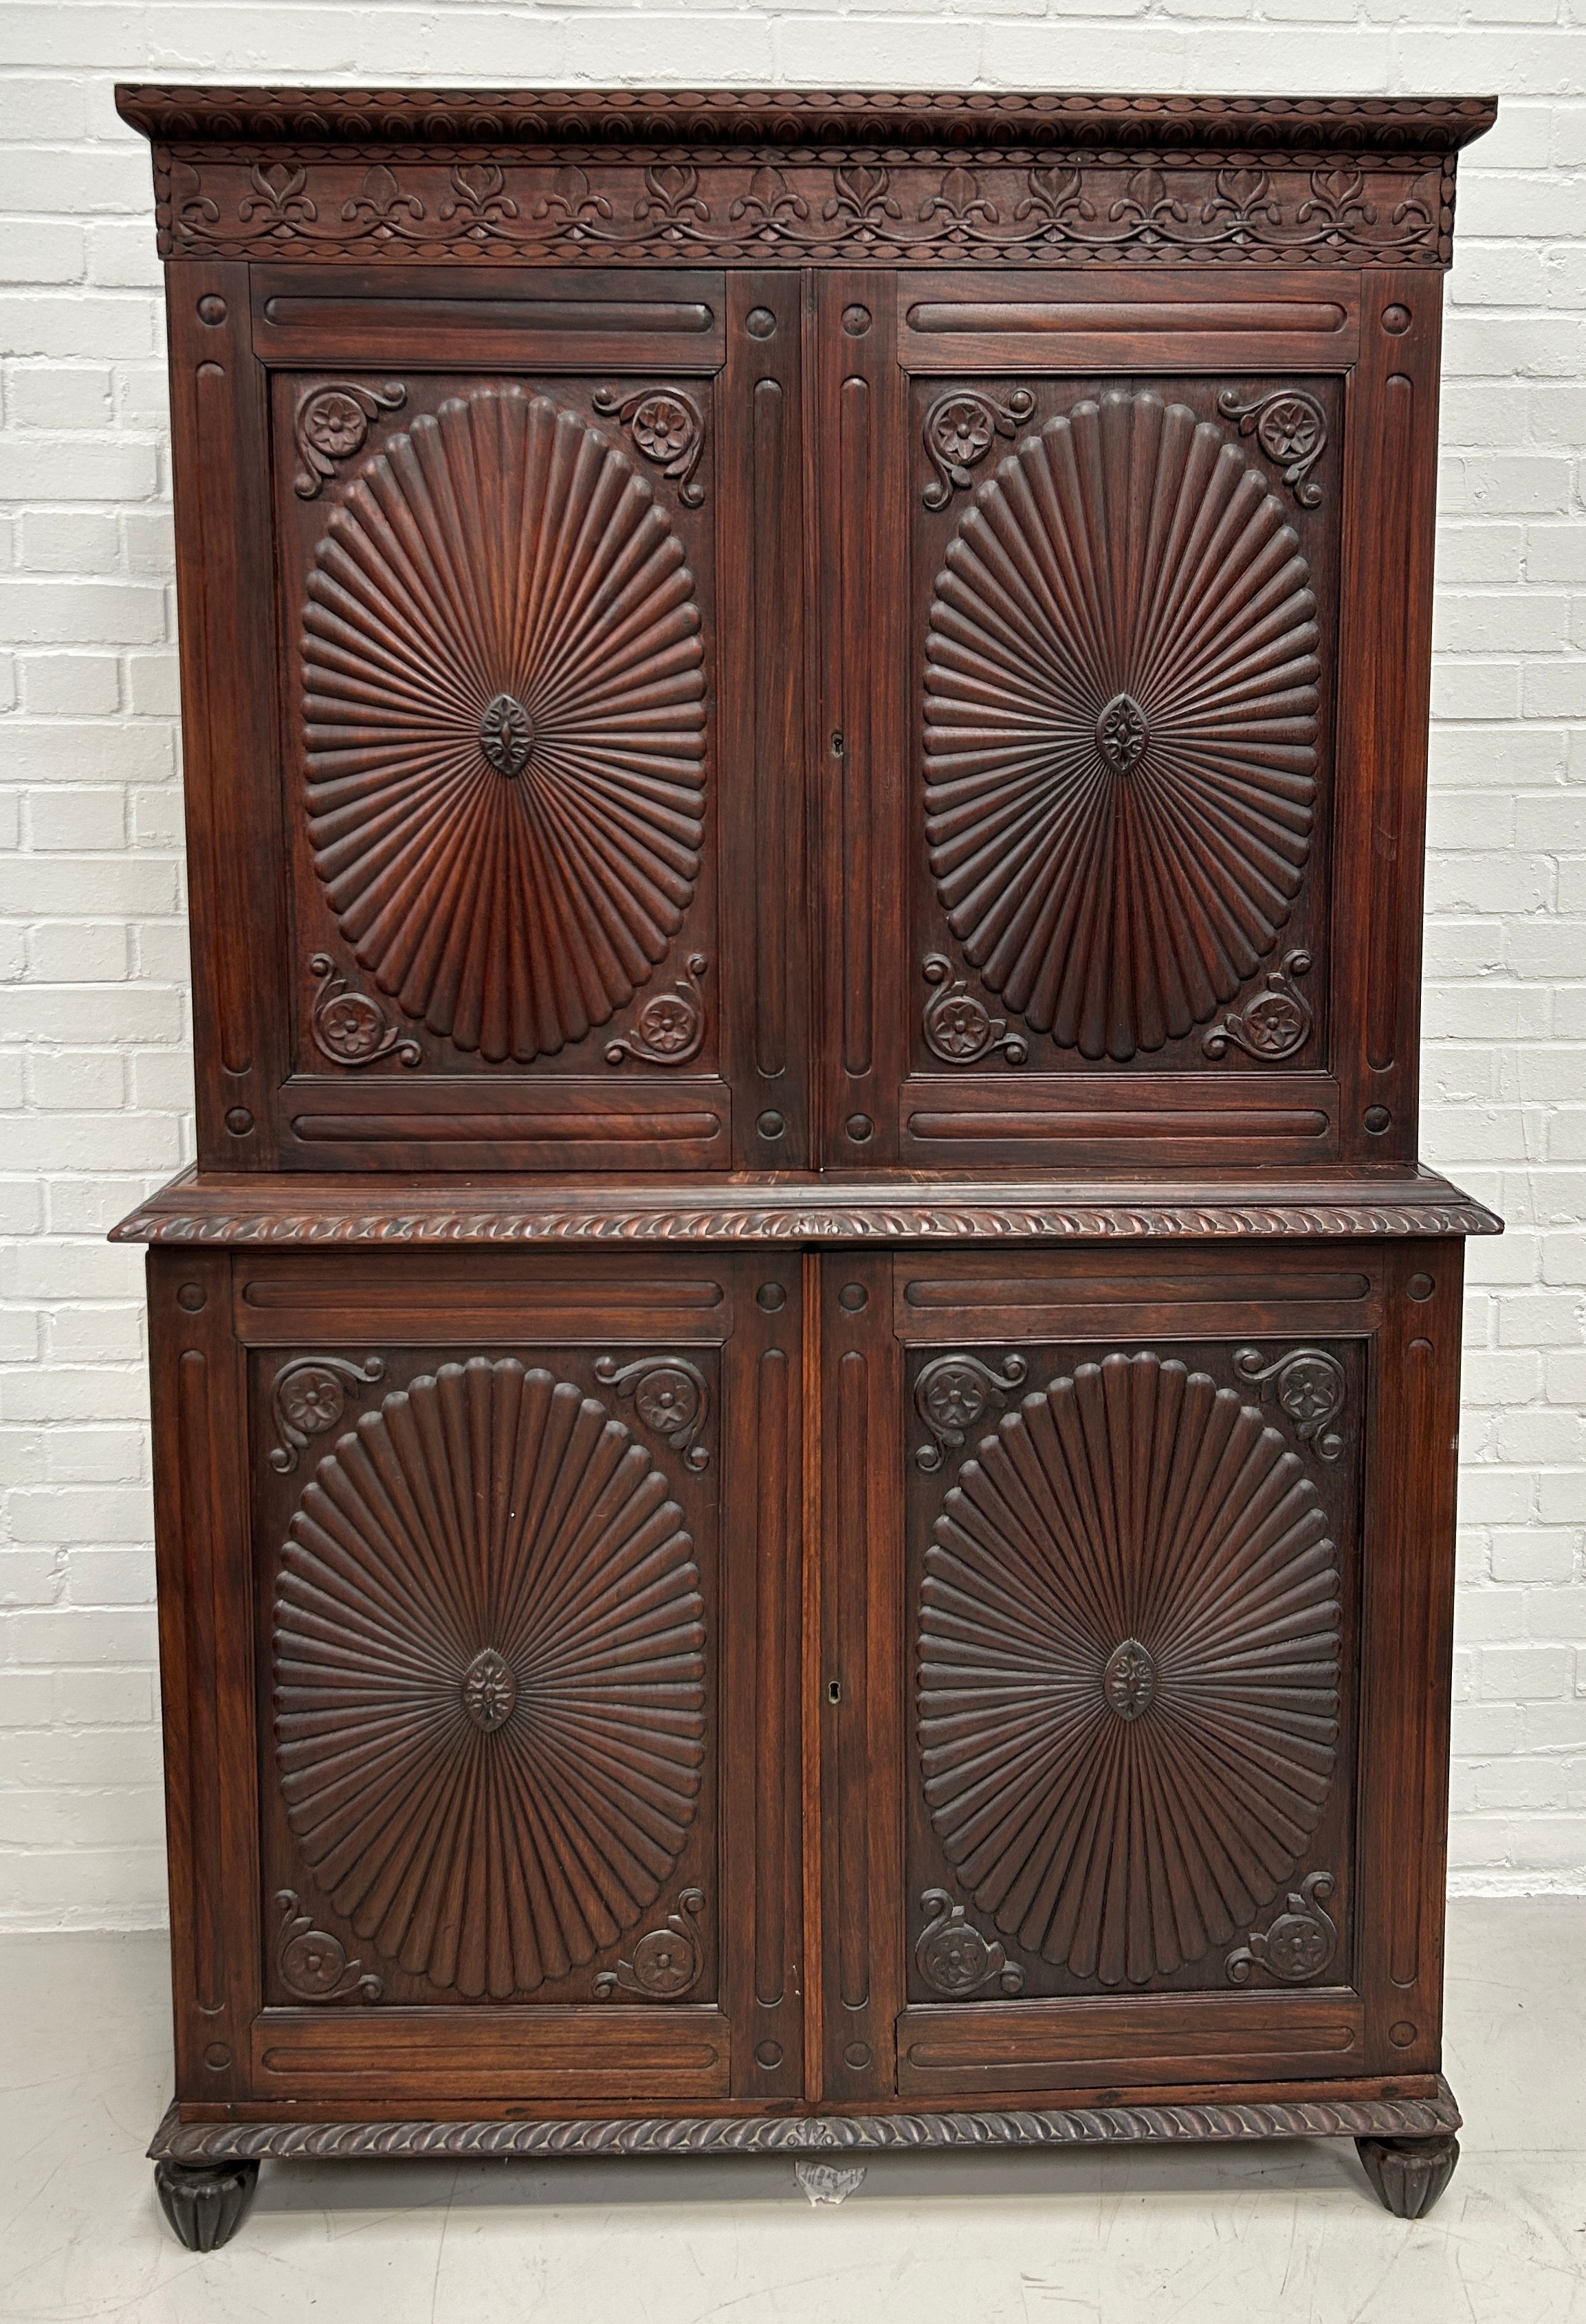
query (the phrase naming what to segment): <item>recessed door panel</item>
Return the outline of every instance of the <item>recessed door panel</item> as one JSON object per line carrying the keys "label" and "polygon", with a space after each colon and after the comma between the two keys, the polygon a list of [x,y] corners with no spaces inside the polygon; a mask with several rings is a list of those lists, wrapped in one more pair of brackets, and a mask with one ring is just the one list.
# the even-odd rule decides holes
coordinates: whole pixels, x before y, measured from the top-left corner
{"label": "recessed door panel", "polygon": [[[1360,337],[1356,290],[1323,297],[1295,280],[1177,291],[1110,276],[1078,285],[1015,275],[995,285],[953,276],[930,296],[868,276],[821,288],[825,466],[842,632],[832,680],[831,860],[844,868],[830,1019],[830,1153],[941,1169],[1002,1164],[1318,1162],[1342,1151],[1334,918],[1340,560],[1344,532],[1349,381]],[[874,293],[857,338],[838,292],[862,283]]]}
{"label": "recessed door panel", "polygon": [[276,444],[296,459],[277,475],[288,661],[282,716],[292,750],[289,813],[296,980],[296,1069],[283,1093],[288,1139],[323,1167],[404,1144],[464,1158],[492,1142],[600,1163],[632,1144],[696,1164],[730,1137],[721,1041],[710,743],[716,686],[712,527],[701,515],[711,382],[652,382],[632,396],[596,380],[507,375],[493,370],[379,381],[283,371],[274,378]]}

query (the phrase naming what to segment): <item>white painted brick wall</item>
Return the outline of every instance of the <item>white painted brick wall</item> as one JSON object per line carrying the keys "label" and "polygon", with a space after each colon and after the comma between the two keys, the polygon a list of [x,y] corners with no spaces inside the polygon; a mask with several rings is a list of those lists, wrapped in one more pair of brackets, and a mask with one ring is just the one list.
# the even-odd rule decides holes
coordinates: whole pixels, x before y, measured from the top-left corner
{"label": "white painted brick wall", "polygon": [[1502,93],[1500,125],[1463,160],[1447,351],[1427,959],[1425,1150],[1510,1221],[1506,1240],[1471,1246],[1452,1849],[1457,1886],[1511,1890],[1586,1887],[1586,43],[1579,0],[1009,0],[991,9],[917,0],[496,7],[490,5],[76,5],[0,7],[0,1924],[143,1926],[163,1915],[140,1255],[104,1246],[102,1230],[190,1153],[190,1096],[162,338],[146,151],[114,117],[115,78],[510,85],[600,83]]}

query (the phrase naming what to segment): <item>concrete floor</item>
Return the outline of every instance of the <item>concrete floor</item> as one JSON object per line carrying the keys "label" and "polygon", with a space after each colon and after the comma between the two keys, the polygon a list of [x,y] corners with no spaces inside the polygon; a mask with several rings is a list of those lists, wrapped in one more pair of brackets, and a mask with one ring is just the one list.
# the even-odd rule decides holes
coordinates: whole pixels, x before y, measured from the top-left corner
{"label": "concrete floor", "polygon": [[164,1944],[158,1937],[32,1936],[0,1938],[0,2318],[34,2324],[235,2324],[320,2318],[337,2324],[1586,2324],[1586,1899],[1462,1902],[1452,1906],[1448,2071],[1467,2117],[1460,2169],[1431,2218],[1408,2226],[1377,2207],[1348,2143],[871,2159],[861,2188],[838,2209],[811,2209],[787,2162],[265,2164],[255,2207],[235,2243],[205,2259],[183,2252],[159,2218],[143,2151],[169,2095]]}

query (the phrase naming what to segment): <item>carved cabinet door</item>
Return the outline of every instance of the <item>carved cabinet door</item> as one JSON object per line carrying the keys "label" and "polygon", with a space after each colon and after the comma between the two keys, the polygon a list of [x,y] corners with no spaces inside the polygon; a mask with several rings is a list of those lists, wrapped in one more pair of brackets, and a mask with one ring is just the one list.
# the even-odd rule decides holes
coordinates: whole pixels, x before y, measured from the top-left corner
{"label": "carved cabinet door", "polygon": [[1436,303],[1404,277],[1316,276],[1227,274],[881,273],[821,281],[816,293],[825,632],[825,892],[836,916],[825,1015],[826,1151],[834,1160],[926,1167],[1294,1165],[1411,1152],[1418,845],[1425,704],[1412,676],[1431,519],[1432,430],[1409,436],[1412,407],[1435,392]]}
{"label": "carved cabinet door", "polygon": [[[347,2107],[586,2113],[787,2097],[802,2087],[798,1714],[798,1262],[583,1257],[575,1271],[521,1256],[447,1262],[420,1253],[244,1264],[199,1316],[156,1283],[169,1337],[228,1339],[245,1413],[212,1415],[220,1462],[235,1432],[244,1467],[253,1559],[203,1574],[201,1526],[184,1523],[188,1604],[216,1602],[221,1661],[253,1636],[244,1704],[219,1683],[220,1719],[252,1724],[252,1748],[218,1794],[214,1766],[172,1745],[178,1826],[191,1834],[198,1890],[226,1901],[231,1979],[195,1960],[184,2000],[183,2095]],[[228,1831],[242,1859],[221,1879]]]}
{"label": "carved cabinet door", "polygon": [[1424,1721],[1446,1688],[1447,1641],[1420,1512],[1447,1500],[1452,1392],[1429,1351],[1458,1322],[1445,1265],[1337,1248],[1256,1258],[1202,1250],[1130,1260],[1112,1253],[908,1254],[833,1278],[825,1302],[834,1497],[828,1514],[825,1647],[837,1691],[825,1708],[827,2077],[839,2089],[932,2099],[1330,2082],[1434,2059],[1438,1997],[1415,1931],[1435,1905],[1416,1849],[1438,1818],[1441,1776],[1419,1763]]}
{"label": "carved cabinet door", "polygon": [[804,696],[798,594],[786,585],[800,557],[797,280],[704,272],[566,276],[552,269],[247,269],[177,318],[183,491],[202,501],[201,561],[183,576],[194,779],[194,866],[220,938],[199,990],[202,1142],[210,1165],[262,1168],[717,1168],[806,1159],[798,822]]}

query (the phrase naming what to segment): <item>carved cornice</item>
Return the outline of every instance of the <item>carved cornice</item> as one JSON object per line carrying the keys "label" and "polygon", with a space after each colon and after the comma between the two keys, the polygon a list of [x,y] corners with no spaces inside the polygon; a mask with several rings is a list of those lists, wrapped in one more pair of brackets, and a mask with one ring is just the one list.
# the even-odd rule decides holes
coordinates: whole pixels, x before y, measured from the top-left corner
{"label": "carved cornice", "polygon": [[453,91],[189,87],[118,85],[115,99],[123,120],[152,140],[173,142],[413,145],[588,142],[609,144],[862,144],[998,147],[1039,143],[1125,151],[1148,146],[1219,152],[1247,148],[1384,153],[1455,152],[1492,126],[1497,100],[1473,97],[1130,96],[1042,93],[891,93],[613,91]]}
{"label": "carved cornice", "polygon": [[171,2107],[148,2150],[152,2159],[198,2163],[248,2158],[338,2159],[359,2156],[515,2155],[627,2156],[642,2154],[809,2153],[840,2150],[1093,2145],[1162,2141],[1308,2136],[1433,2136],[1456,2131],[1462,2119],[1447,2083],[1440,2079],[1436,2097],[1419,2098],[1123,2107],[965,2113],[565,2120],[402,2121],[183,2125]]}
{"label": "carved cornice", "polygon": [[140,87],[117,91],[122,116],[153,141],[160,249],[171,257],[646,264],[1224,263],[1443,266],[1451,255],[1454,153],[1495,117],[1488,99],[1120,98],[1023,96],[490,92],[171,89]]}
{"label": "carved cornice", "polygon": [[318,1178],[203,1179],[189,1170],[136,1209],[113,1231],[111,1240],[166,1245],[402,1247],[414,1244],[942,1242],[960,1240],[1095,1242],[1211,1238],[1459,1237],[1502,1232],[1501,1222],[1482,1205],[1436,1177],[1397,1179],[1390,1187],[1341,1182],[1231,1185],[1214,1195],[1176,1185],[1093,1183],[1083,1188],[980,1181],[949,1186],[824,1177],[644,1185],[506,1180],[460,1203],[455,1185],[334,1181]]}

